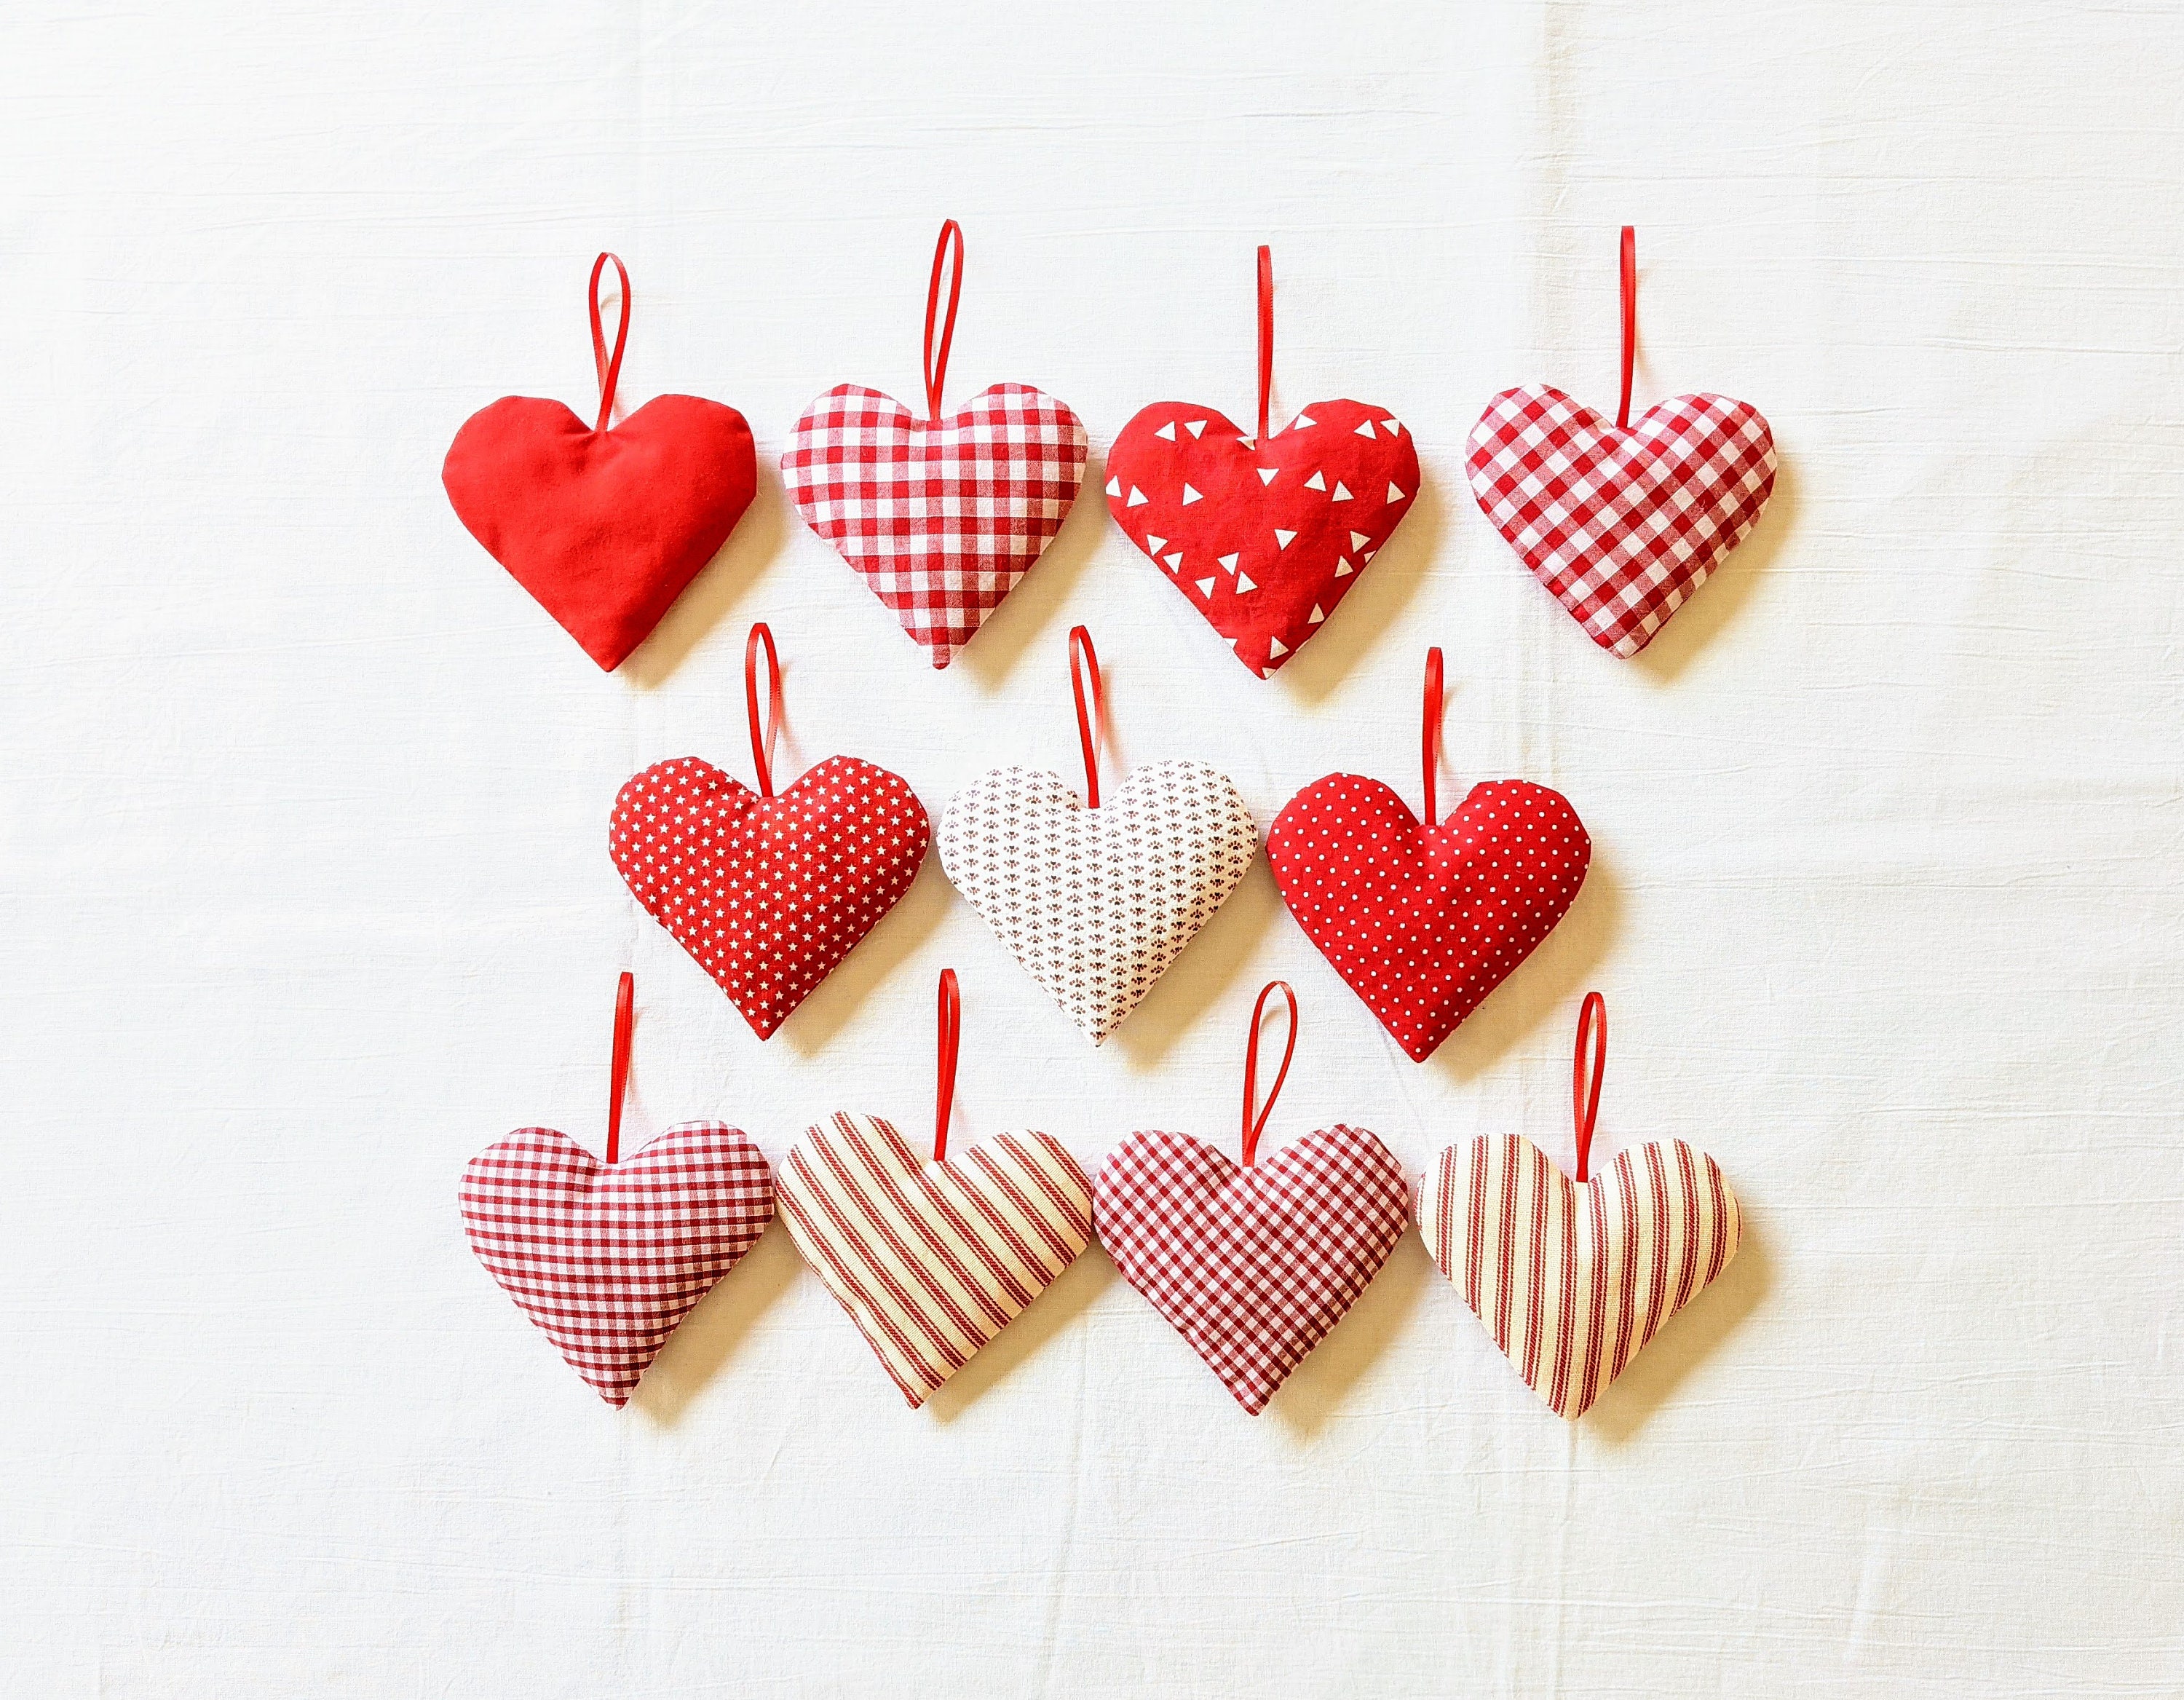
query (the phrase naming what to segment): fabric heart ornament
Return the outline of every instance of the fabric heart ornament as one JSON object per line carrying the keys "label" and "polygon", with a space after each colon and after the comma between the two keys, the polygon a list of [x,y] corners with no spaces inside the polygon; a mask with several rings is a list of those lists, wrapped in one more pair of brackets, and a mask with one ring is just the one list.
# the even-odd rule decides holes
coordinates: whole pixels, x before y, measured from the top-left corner
{"label": "fabric heart ornament", "polygon": [[[1259,844],[1256,823],[1233,783],[1205,763],[1171,760],[1140,768],[1102,801],[1097,770],[1098,661],[1084,627],[1072,632],[1070,653],[1088,788],[1084,800],[1054,772],[1012,766],[989,771],[954,797],[943,816],[937,840],[940,859],[950,880],[1031,974],[1096,1045],[1117,1027],[1226,900],[1249,868]],[[1088,708],[1080,655],[1091,677],[1092,707]]]}
{"label": "fabric heart ornament", "polygon": [[[750,431],[738,410],[686,394],[658,396],[610,429],[609,424],[629,326],[628,274],[617,257],[603,254],[592,269],[590,322],[602,394],[596,423],[589,429],[560,401],[509,396],[474,414],[459,431],[443,465],[443,486],[465,527],[604,670],[613,671],[644,640],[693,578],[717,553],[749,505],[755,490],[755,459]],[[622,308],[611,359],[605,351],[598,284],[610,259],[621,279]]]}
{"label": "fabric heart ornament", "polygon": [[1474,427],[1467,447],[1467,473],[1478,504],[1543,585],[1599,646],[1624,658],[1638,654],[1758,521],[1774,488],[1777,456],[1768,421],[1748,404],[1708,393],[1681,394],[1630,421],[1635,319],[1635,235],[1624,227],[1622,267],[1624,317],[1622,400],[1614,423],[1550,386],[1526,386],[1495,395]]}
{"label": "fabric heart ornament", "polygon": [[860,1330],[911,1407],[916,1408],[1074,1261],[1089,1242],[1093,1216],[1089,1181],[1072,1156],[1045,1133],[1008,1134],[947,1157],[961,1008],[955,973],[944,970],[940,982],[940,1062],[933,1161],[923,1162],[889,1122],[844,1112],[809,1129],[784,1162],[778,1182],[782,1214],[800,1252]]}
{"label": "fabric heart ornament", "polygon": [[472,1250],[499,1284],[604,1400],[620,1408],[677,1326],[759,1239],[773,1212],[773,1190],[766,1161],[747,1134],[718,1122],[694,1122],[671,1129],[624,1161],[619,1152],[621,1106],[627,1073],[632,1003],[632,978],[625,973],[618,1000],[605,1163],[601,1163],[564,1134],[544,1128],[520,1129],[469,1162],[460,1186],[460,1208]]}
{"label": "fabric heart ornament", "polygon": [[[1420,1188],[1417,1218],[1429,1251],[1525,1381],[1557,1414],[1574,1420],[1585,1413],[1662,1326],[1720,1274],[1736,1251],[1741,1236],[1741,1206],[1713,1159],[1677,1140],[1621,1152],[1603,1174],[1587,1176],[1604,1056],[1605,1002],[1590,994],[1580,1017],[1575,1087],[1578,1167],[1574,1183],[1528,1139],[1510,1134],[1445,1149]],[[1588,1026],[1596,1022],[1599,1038],[1587,1093],[1585,1060]]]}
{"label": "fabric heart ornament", "polygon": [[[1190,1345],[1248,1413],[1260,1413],[1290,1373],[1341,1318],[1383,1266],[1407,1224],[1409,1197],[1399,1162],[1372,1133],[1343,1125],[1313,1132],[1262,1165],[1255,1161],[1259,1137],[1284,1079],[1295,1040],[1296,1000],[1284,982],[1262,989],[1252,1019],[1245,1073],[1242,1168],[1214,1146],[1187,1135],[1159,1131],[1134,1133],[1102,1164],[1094,1188],[1098,1235],[1122,1274]],[[1269,994],[1279,989],[1289,1000],[1290,1040],[1266,1107],[1253,1118],[1259,1025]]]}
{"label": "fabric heart ornament", "polygon": [[[929,288],[925,347],[928,417],[922,421],[893,398],[859,386],[842,384],[819,398],[797,422],[781,461],[788,497],[812,529],[834,546],[939,669],[946,667],[1050,543],[1078,494],[1088,453],[1087,433],[1078,415],[1058,399],[1022,384],[994,385],[948,419],[941,417],[941,399],[961,284],[962,242],[960,227],[951,220],[944,226]],[[952,240],[955,260],[945,323],[935,350],[934,330],[942,271]]]}
{"label": "fabric heart ornament", "polygon": [[[633,896],[717,983],[760,1040],[767,1039],[910,889],[929,844],[928,817],[907,783],[870,762],[839,755],[818,763],[777,797],[768,752],[781,715],[780,672],[770,629],[756,624],[746,644],[746,698],[758,789],[755,794],[713,765],[693,756],[653,764],[626,783],[616,798],[610,824],[609,852]],[[762,649],[771,674],[772,722],[761,733],[755,666]]]}
{"label": "fabric heart ornament", "polygon": [[1438,648],[1428,652],[1424,741],[1425,821],[1422,823],[1392,789],[1377,779],[1338,772],[1306,785],[1279,814],[1267,836],[1268,859],[1283,899],[1307,936],[1413,1061],[1423,1062],[1542,941],[1574,902],[1590,863],[1591,839],[1572,805],[1559,793],[1523,779],[1479,783],[1445,819],[1438,817],[1436,795],[1442,658]]}
{"label": "fabric heart ornament", "polygon": [[1341,399],[1312,404],[1279,433],[1270,432],[1273,280],[1269,250],[1260,248],[1260,399],[1258,435],[1249,437],[1217,410],[1167,401],[1143,409],[1123,427],[1107,459],[1106,504],[1122,529],[1226,641],[1245,666],[1262,678],[1280,667],[1321,627],[1411,508],[1421,482],[1414,441],[1387,410]]}

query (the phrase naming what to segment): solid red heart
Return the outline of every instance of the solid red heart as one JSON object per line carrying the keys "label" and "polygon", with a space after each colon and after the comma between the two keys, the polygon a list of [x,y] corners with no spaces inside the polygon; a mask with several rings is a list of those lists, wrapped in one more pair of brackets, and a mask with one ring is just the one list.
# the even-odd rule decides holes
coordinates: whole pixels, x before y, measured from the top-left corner
{"label": "solid red heart", "polygon": [[1263,678],[1279,668],[1319,630],[1414,503],[1421,478],[1415,445],[1408,432],[1384,410],[1340,399],[1312,404],[1285,428],[1258,443],[1216,410],[1164,402],[1141,410],[1122,431],[1108,458],[1107,505],[1124,531],[1232,647],[1240,661]]}
{"label": "solid red heart", "polygon": [[451,503],[468,530],[605,670],[614,670],[652,630],[690,581],[716,554],[751,501],[755,488],[755,456],[749,426],[739,411],[721,404],[687,395],[663,395],[642,406],[614,429],[593,430],[560,401],[510,396],[495,402],[466,421],[446,457],[443,480]]}
{"label": "solid red heart", "polygon": [[762,797],[712,765],[694,756],[655,764],[626,783],[615,800],[610,831],[610,853],[633,896],[717,982],[761,1040],[770,1036],[909,889],[928,845],[927,812],[905,780],[871,763],[838,755],[820,762],[777,797]]}
{"label": "solid red heart", "polygon": [[1568,801],[1548,788],[1519,779],[1482,783],[1439,825],[1423,826],[1393,789],[1374,778],[1334,773],[1305,788],[1280,811],[1266,838],[1268,857],[1280,894],[1309,938],[1414,1061],[1424,1061],[1545,938],[1574,901],[1590,862],[1590,838]]}

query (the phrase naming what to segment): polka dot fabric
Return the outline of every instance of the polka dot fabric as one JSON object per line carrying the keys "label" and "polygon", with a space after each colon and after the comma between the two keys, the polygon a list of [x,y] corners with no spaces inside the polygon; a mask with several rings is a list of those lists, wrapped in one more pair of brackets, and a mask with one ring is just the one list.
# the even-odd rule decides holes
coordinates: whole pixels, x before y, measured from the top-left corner
{"label": "polka dot fabric", "polygon": [[611,858],[638,903],[712,976],[760,1040],[767,1039],[906,892],[925,854],[930,834],[927,813],[905,780],[853,756],[834,756],[816,765],[776,798],[762,798],[721,770],[694,756],[655,764],[627,782],[616,799],[609,832]]}
{"label": "polka dot fabric", "polygon": [[1279,889],[1303,930],[1413,1061],[1423,1062],[1545,938],[1574,900],[1590,863],[1591,841],[1574,808],[1558,793],[1528,781],[1509,780],[1479,783],[1442,824],[1423,827],[1394,790],[1377,779],[1337,773],[1307,786],[1283,809],[1268,835],[1268,855]]}

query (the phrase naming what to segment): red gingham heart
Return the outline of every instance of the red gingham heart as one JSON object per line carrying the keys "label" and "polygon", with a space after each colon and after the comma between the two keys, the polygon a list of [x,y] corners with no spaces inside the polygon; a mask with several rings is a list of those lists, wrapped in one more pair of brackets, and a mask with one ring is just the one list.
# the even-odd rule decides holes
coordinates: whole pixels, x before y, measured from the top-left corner
{"label": "red gingham heart", "polygon": [[1380,1269],[1407,1224],[1410,1199],[1399,1163],[1372,1133],[1340,1125],[1312,1134],[1267,1160],[1241,1169],[1218,1149],[1189,1136],[1156,1131],[1135,1133],[1108,1157],[1094,1184],[1097,1235],[1123,1275],[1183,1335],[1249,1413],[1260,1412],[1294,1368],[1337,1323]]}
{"label": "red gingham heart", "polygon": [[808,524],[841,553],[939,668],[945,668],[1051,541],[1078,493],[1088,450],[1085,428],[1070,407],[1034,388],[1012,383],[993,386],[947,420],[916,420],[902,404],[876,391],[845,383],[821,396],[798,422],[780,463],[787,492]]}
{"label": "red gingham heart", "polygon": [[1439,825],[1422,826],[1396,791],[1375,778],[1334,773],[1305,788],[1281,811],[1267,835],[1268,855],[1280,894],[1306,934],[1414,1061],[1424,1061],[1536,946],[1567,911],[1583,880],[1590,859],[1590,838],[1568,801],[1546,787],[1518,779],[1483,783]]}
{"label": "red gingham heart", "polygon": [[1773,489],[1777,459],[1767,421],[1751,405],[1713,394],[1686,394],[1661,403],[1626,430],[1549,386],[1530,386],[1502,392],[1490,402],[1468,439],[1466,469],[1479,505],[1527,565],[1596,644],[1620,656],[1636,655],[1758,521]]}
{"label": "red gingham heart", "polygon": [[1268,677],[1318,632],[1412,506],[1420,484],[1416,449],[1409,432],[1384,409],[1340,399],[1311,404],[1285,428],[1258,444],[1216,410],[1166,402],[1142,409],[1123,430],[1108,458],[1107,504],[1118,524],[1258,677]]}
{"label": "red gingham heart", "polygon": [[746,1134],[719,1123],[692,1123],[667,1130],[635,1155],[609,1167],[562,1134],[545,1128],[521,1129],[471,1160],[460,1184],[461,1208],[471,1245],[488,1271],[588,1384],[611,1406],[624,1406],[640,1377],[685,1316],[755,1242],[773,1213],[773,1190],[765,1160]]}
{"label": "red gingham heart", "polygon": [[716,981],[760,1040],[766,1040],[907,891],[928,846],[929,824],[922,805],[902,778],[867,761],[838,755],[815,766],[777,797],[761,797],[708,762],[694,756],[656,764],[628,780],[616,798],[610,829],[610,854],[635,898]]}

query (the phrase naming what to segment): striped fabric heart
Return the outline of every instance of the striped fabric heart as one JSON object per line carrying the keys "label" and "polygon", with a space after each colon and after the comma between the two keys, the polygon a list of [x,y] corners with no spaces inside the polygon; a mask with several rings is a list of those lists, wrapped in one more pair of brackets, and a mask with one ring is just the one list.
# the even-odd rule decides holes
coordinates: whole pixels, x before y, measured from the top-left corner
{"label": "striped fabric heart", "polygon": [[1666,1322],[1721,1273],[1736,1251],[1741,1229],[1739,1203],[1713,1160],[1680,1140],[1620,1152],[1608,1169],[1581,1185],[1571,1180],[1529,1140],[1511,1134],[1444,1150],[1420,1190],[1418,1218],[1427,1247],[1522,1377],[1557,1414],[1573,1420],[1583,1415]]}
{"label": "striped fabric heart", "polygon": [[602,1399],[620,1408],[675,1328],[759,1238],[773,1213],[773,1192],[765,1159],[746,1134],[718,1122],[695,1122],[671,1129],[627,1159],[604,1165],[558,1130],[521,1129],[471,1160],[462,1178],[460,1202],[470,1243],[486,1268]]}
{"label": "striped fabric heart", "polygon": [[838,1112],[827,1125],[811,1128],[783,1164],[777,1184],[782,1215],[801,1253],[861,1332],[912,1408],[917,1407],[1077,1258],[1089,1242],[1093,1218],[1089,1182],[1070,1153],[1045,1134],[1004,1134],[943,1162],[922,1162],[893,1125],[878,1118]]}

